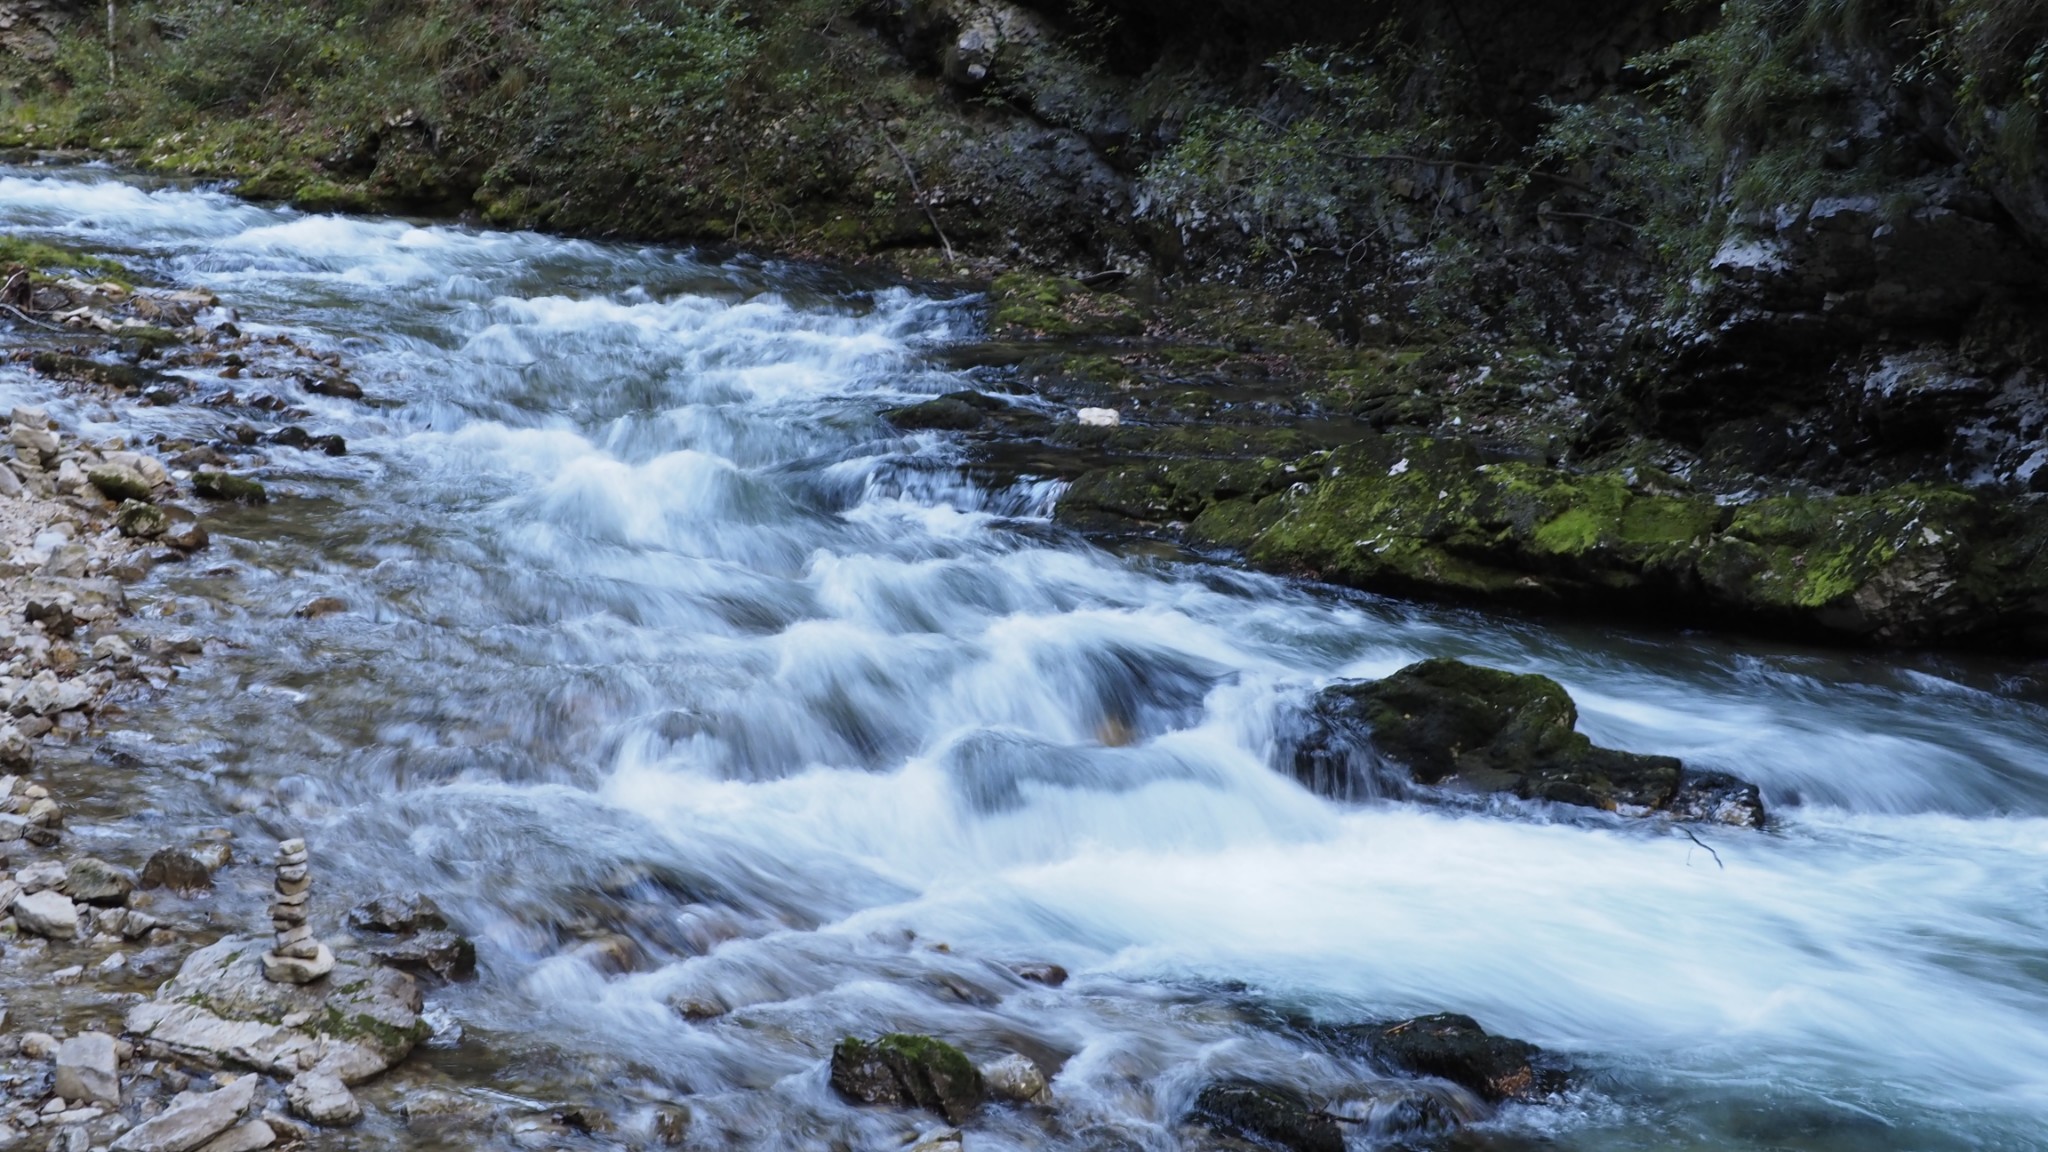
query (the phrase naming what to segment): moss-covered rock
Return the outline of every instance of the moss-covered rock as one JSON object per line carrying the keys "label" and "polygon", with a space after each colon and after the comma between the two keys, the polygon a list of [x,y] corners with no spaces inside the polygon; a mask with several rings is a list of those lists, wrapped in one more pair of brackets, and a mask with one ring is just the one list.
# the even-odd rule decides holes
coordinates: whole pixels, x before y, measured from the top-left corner
{"label": "moss-covered rock", "polygon": [[1209,1085],[1198,1094],[1193,1115],[1197,1121],[1224,1134],[1295,1152],[1344,1152],[1345,1144],[1337,1122],[1332,1117],[1311,1107],[1305,1098],[1291,1089],[1243,1082]]}
{"label": "moss-covered rock", "polygon": [[842,1097],[859,1103],[908,1105],[926,1108],[957,1124],[971,1117],[987,1095],[979,1069],[956,1047],[925,1035],[888,1033],[870,1042],[847,1036],[834,1047],[830,1069],[830,1084]]}
{"label": "moss-covered rock", "polygon": [[1035,431],[1046,423],[1038,413],[981,392],[962,390],[919,403],[883,411],[882,416],[896,427],[909,431],[949,431],[1008,430],[1014,433]]}
{"label": "moss-covered rock", "polygon": [[262,504],[268,501],[267,489],[257,480],[222,472],[201,471],[194,474],[192,481],[194,493],[204,498],[248,504]]}
{"label": "moss-covered rock", "polygon": [[170,528],[169,520],[163,509],[146,502],[131,499],[123,502],[116,511],[115,520],[116,527],[123,536],[131,538],[152,539],[163,536]]}
{"label": "moss-covered rock", "polygon": [[32,357],[32,365],[39,374],[52,378],[85,382],[126,391],[139,391],[151,378],[149,373],[132,365],[107,363],[84,357],[52,352],[41,352]]}
{"label": "moss-covered rock", "polygon": [[88,481],[108,498],[117,501],[140,502],[146,504],[152,499],[153,487],[145,477],[134,468],[115,464],[105,464],[90,469],[87,474]]}
{"label": "moss-covered rock", "polygon": [[1472,438],[1366,433],[1333,451],[1292,458],[1155,442],[1158,459],[1113,465],[1077,479],[1058,515],[1082,529],[1172,526],[1193,541],[1239,548],[1255,565],[1377,591],[1428,594],[1699,623],[1734,623],[1872,643],[1920,645],[1969,642],[2027,650],[2048,648],[2048,505],[2024,496],[2004,503],[1956,486],[1905,484],[1854,495],[1782,494],[1735,502],[1695,493],[1642,468],[1579,472],[1488,449]]}
{"label": "moss-covered rock", "polygon": [[1312,709],[1310,732],[1294,752],[1293,771],[1305,784],[1340,796],[1355,789],[1356,752],[1365,747],[1406,769],[1416,783],[1486,793],[1495,792],[1638,815],[1656,813],[1761,827],[1765,810],[1755,787],[1717,773],[1689,773],[1678,759],[1599,748],[1576,729],[1576,705],[1560,685],[1544,676],[1509,673],[1444,658],[1415,663],[1380,681],[1338,684],[1320,694]]}

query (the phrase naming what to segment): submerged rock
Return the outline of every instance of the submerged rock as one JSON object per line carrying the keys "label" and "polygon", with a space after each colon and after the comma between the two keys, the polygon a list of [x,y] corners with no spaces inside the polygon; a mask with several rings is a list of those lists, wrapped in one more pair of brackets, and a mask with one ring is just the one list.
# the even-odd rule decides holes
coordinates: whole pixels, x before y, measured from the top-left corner
{"label": "submerged rock", "polygon": [[859,1103],[913,1105],[934,1111],[951,1123],[962,1123],[975,1112],[987,1093],[981,1074],[959,1049],[926,1035],[891,1033],[869,1042],[848,1036],[833,1049],[829,1083],[842,1097]]}
{"label": "submerged rock", "polygon": [[1195,1103],[1194,1119],[1220,1132],[1293,1152],[1344,1152],[1344,1143],[1338,1123],[1330,1116],[1312,1108],[1306,1099],[1290,1089],[1239,1082],[1213,1085],[1202,1090]]}
{"label": "submerged rock", "polygon": [[1340,1051],[1371,1056],[1398,1071],[1443,1079],[1469,1090],[1488,1102],[1537,1101],[1563,1089],[1569,1078],[1569,1067],[1530,1042],[1488,1034],[1472,1017],[1458,1014],[1435,1014],[1389,1024],[1367,1024],[1318,1030],[1318,1034]]}
{"label": "submerged rock", "polygon": [[202,471],[195,473],[192,479],[193,491],[199,496],[211,499],[249,504],[262,504],[268,502],[268,492],[260,482],[250,478],[221,472]]}
{"label": "submerged rock", "polygon": [[1045,1074],[1034,1061],[1020,1053],[1012,1053],[979,1069],[990,1096],[1021,1103],[1048,1104],[1051,1099],[1050,1088]]}
{"label": "submerged rock", "polygon": [[1338,684],[1323,691],[1312,708],[1310,733],[1295,750],[1293,770],[1305,784],[1341,798],[1359,788],[1354,751],[1366,748],[1407,769],[1417,783],[1592,807],[1634,815],[1662,812],[1681,819],[1705,819],[1761,827],[1765,813],[1756,787],[1724,774],[1688,771],[1676,758],[1624,752],[1597,746],[1576,730],[1576,707],[1564,688],[1544,676],[1497,671],[1445,658],[1414,663],[1381,681]]}

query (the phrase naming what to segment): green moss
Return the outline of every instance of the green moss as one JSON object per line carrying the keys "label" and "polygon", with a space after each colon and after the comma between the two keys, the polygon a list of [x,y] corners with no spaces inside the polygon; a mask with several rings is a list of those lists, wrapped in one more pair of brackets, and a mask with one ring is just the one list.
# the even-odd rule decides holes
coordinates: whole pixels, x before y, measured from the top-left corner
{"label": "green moss", "polygon": [[47,276],[59,273],[70,273],[117,281],[125,286],[134,283],[135,278],[119,261],[103,256],[85,253],[70,248],[12,236],[0,236],[0,269],[12,266],[24,268],[32,273]]}
{"label": "green moss", "polygon": [[340,1007],[328,1006],[311,1030],[326,1037],[363,1043],[379,1052],[397,1054],[405,1053],[432,1034],[432,1027],[424,1021],[416,1021],[409,1027],[395,1026],[368,1014],[347,1012]]}
{"label": "green moss", "polygon": [[992,324],[996,329],[1045,337],[1079,338],[1140,335],[1147,325],[1141,309],[1129,300],[1112,293],[1091,291],[1073,279],[1026,272],[1011,272],[995,279],[989,290]]}
{"label": "green moss", "polygon": [[250,478],[219,472],[202,471],[194,474],[192,481],[194,493],[205,498],[249,504],[262,504],[268,501],[268,492],[260,482]]}

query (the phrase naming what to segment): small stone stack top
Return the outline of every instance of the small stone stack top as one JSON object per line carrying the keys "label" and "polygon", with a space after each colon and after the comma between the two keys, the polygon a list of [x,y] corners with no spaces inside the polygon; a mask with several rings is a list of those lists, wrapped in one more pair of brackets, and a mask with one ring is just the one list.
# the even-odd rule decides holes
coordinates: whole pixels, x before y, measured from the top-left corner
{"label": "small stone stack top", "polygon": [[315,938],[307,922],[311,883],[308,852],[304,840],[295,838],[280,842],[277,853],[274,901],[269,909],[277,939],[274,948],[262,958],[265,976],[275,982],[306,984],[326,976],[334,967],[335,959],[330,950]]}

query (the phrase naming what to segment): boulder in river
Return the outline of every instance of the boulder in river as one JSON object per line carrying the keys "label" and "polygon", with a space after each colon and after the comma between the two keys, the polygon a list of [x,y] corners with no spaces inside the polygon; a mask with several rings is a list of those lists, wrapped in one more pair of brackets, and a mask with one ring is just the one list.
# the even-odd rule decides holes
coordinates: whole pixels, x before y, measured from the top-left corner
{"label": "boulder in river", "polygon": [[126,903],[136,884],[134,876],[125,870],[93,857],[81,857],[71,862],[66,870],[63,889],[74,901],[105,906],[118,906]]}
{"label": "boulder in river", "polygon": [[1368,1055],[1398,1071],[1445,1080],[1463,1087],[1491,1103],[1541,1100],[1564,1087],[1569,1078],[1568,1064],[1523,1040],[1489,1034],[1470,1016],[1447,1013],[1418,1017],[1393,1023],[1365,1024],[1315,1030],[1317,1035],[1339,1052]]}
{"label": "boulder in river", "polygon": [[249,504],[262,504],[268,502],[268,494],[261,482],[247,477],[222,472],[202,471],[194,474],[192,479],[193,491],[203,498]]}
{"label": "boulder in river", "polygon": [[1345,1147],[1340,1128],[1334,1118],[1312,1107],[1307,1099],[1290,1089],[1243,1082],[1212,1084],[1198,1094],[1193,1115],[1197,1121],[1217,1131],[1261,1144],[1294,1152],[1344,1152]]}
{"label": "boulder in river", "polygon": [[1341,796],[1356,787],[1353,753],[1365,748],[1409,770],[1416,783],[1593,807],[1630,815],[1658,814],[1762,827],[1765,812],[1757,788],[1726,774],[1690,771],[1676,758],[1602,749],[1576,730],[1577,710],[1566,690],[1545,676],[1505,672],[1448,659],[1432,659],[1408,666],[1380,681],[1342,683],[1323,690],[1312,707],[1310,731],[1294,751],[1294,772],[1306,785]]}
{"label": "boulder in river", "polygon": [[842,1097],[859,1103],[913,1105],[934,1111],[951,1123],[961,1123],[975,1112],[987,1092],[980,1072],[959,1049],[926,1035],[891,1033],[868,1042],[848,1036],[833,1049],[829,1083]]}
{"label": "boulder in river", "polygon": [[355,1124],[363,1115],[361,1106],[340,1079],[327,1072],[309,1071],[300,1074],[291,1081],[286,1090],[287,1103],[293,1113],[311,1122],[325,1126],[343,1126]]}
{"label": "boulder in river", "polygon": [[175,847],[162,849],[152,854],[145,863],[139,880],[144,888],[166,888],[183,893],[194,892],[212,888],[214,868],[199,854],[188,848]]}
{"label": "boulder in river", "polygon": [[70,940],[78,937],[79,919],[77,907],[69,898],[54,890],[44,890],[19,896],[13,902],[12,907],[17,923],[23,931],[54,939]]}
{"label": "boulder in river", "polygon": [[261,963],[270,941],[232,936],[191,954],[175,977],[160,987],[154,999],[131,1008],[124,1023],[127,1031],[186,1054],[224,1060],[285,1076],[305,1070],[326,1070],[350,1085],[374,1076],[406,1056],[432,1029],[420,1020],[421,994],[411,975],[341,957],[327,979],[308,986],[266,980]]}

